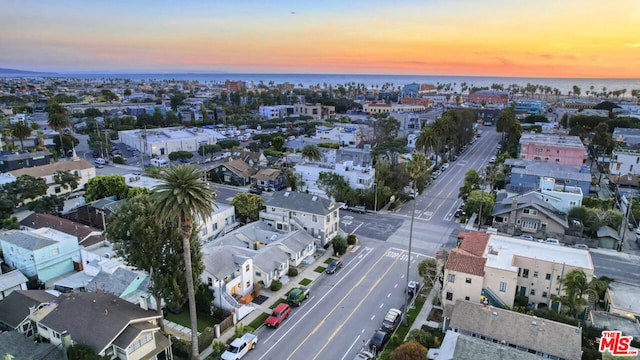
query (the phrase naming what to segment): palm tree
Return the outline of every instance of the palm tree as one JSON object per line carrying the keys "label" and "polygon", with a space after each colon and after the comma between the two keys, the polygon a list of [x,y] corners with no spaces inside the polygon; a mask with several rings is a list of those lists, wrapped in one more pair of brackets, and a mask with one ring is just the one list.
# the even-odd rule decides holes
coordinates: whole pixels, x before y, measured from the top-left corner
{"label": "palm tree", "polygon": [[182,237],[182,241],[189,307],[192,336],[192,342],[191,359],[199,359],[199,353],[197,331],[197,318],[195,297],[194,276],[192,269],[190,239],[194,226],[194,221],[208,219],[211,215],[212,209],[215,205],[215,192],[206,183],[201,180],[202,174],[201,170],[189,164],[168,167],[159,177],[162,182],[153,189],[152,198],[155,203],[155,216],[160,223],[177,223]]}
{"label": "palm tree", "polygon": [[[418,152],[414,152],[406,168],[409,176],[412,182],[413,193],[417,195],[416,188],[416,182],[421,178],[425,176],[429,168],[427,157],[422,153]],[[414,196],[413,205],[413,209],[411,218],[408,249],[408,257],[406,277],[406,284],[405,289],[408,289],[410,273],[412,242],[413,228],[416,208],[417,196]],[[403,323],[407,324],[406,310],[403,314]]]}
{"label": "palm tree", "polygon": [[67,110],[56,102],[55,100],[51,100],[48,110],[49,124],[52,128],[59,133],[61,154],[65,155],[64,154],[64,146],[62,138],[62,130],[70,125],[70,122],[67,116]]}
{"label": "palm tree", "polygon": [[593,279],[589,283],[586,273],[581,270],[575,269],[566,274],[562,280],[562,287],[565,292],[565,296],[560,299],[561,304],[568,306],[570,314],[575,317],[588,306],[588,301],[585,297],[592,296],[597,303],[599,294],[603,292],[603,288],[606,289],[607,285],[605,281],[598,279]]}
{"label": "palm tree", "polygon": [[32,129],[32,128],[24,123],[25,122],[20,121],[15,123],[11,125],[12,132],[14,137],[18,138],[20,140],[21,148],[24,152],[24,147],[23,140],[31,135]]}
{"label": "palm tree", "polygon": [[309,159],[309,161],[320,161],[322,158],[322,154],[317,146],[313,145],[307,145],[305,146],[304,146],[301,152],[303,157]]}

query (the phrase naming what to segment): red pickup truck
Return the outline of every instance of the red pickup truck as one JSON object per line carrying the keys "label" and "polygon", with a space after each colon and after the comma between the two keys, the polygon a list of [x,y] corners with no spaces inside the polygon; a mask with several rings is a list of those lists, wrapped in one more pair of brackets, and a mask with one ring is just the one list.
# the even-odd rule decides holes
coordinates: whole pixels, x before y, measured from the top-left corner
{"label": "red pickup truck", "polygon": [[269,327],[277,328],[283,320],[284,321],[288,317],[291,311],[291,307],[286,303],[282,303],[277,305],[270,316],[265,320],[265,325]]}

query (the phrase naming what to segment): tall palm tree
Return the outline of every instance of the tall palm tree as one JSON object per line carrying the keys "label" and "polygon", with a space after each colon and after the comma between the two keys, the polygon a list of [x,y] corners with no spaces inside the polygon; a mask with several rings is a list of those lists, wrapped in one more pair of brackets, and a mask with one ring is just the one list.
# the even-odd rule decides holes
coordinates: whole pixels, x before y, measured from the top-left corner
{"label": "tall palm tree", "polygon": [[64,154],[64,146],[62,138],[62,130],[70,125],[70,122],[67,116],[67,110],[56,102],[55,100],[51,100],[49,104],[48,109],[49,124],[53,129],[59,133],[61,154],[65,155]]}
{"label": "tall palm tree", "polygon": [[[416,189],[416,183],[418,179],[425,176],[428,170],[428,158],[422,153],[418,152],[414,152],[406,168],[409,176],[412,181],[413,194],[417,194]],[[410,273],[412,242],[413,228],[415,215],[417,196],[414,196],[413,203],[413,207],[410,226],[408,250],[408,257],[405,289],[408,289]],[[407,324],[406,310],[403,313],[403,323]]]}
{"label": "tall palm tree", "polygon": [[23,140],[26,138],[30,136],[33,129],[29,126],[24,123],[25,122],[20,121],[15,123],[11,125],[13,136],[20,140],[21,148],[24,152],[24,147]]}
{"label": "tall palm tree", "polygon": [[192,336],[192,342],[191,359],[199,359],[199,355],[197,331],[197,320],[195,296],[194,277],[192,269],[191,250],[189,239],[194,228],[194,221],[208,219],[211,215],[212,209],[215,205],[215,192],[206,183],[201,180],[202,174],[201,170],[191,165],[187,164],[168,167],[159,177],[162,182],[153,189],[152,198],[155,204],[155,216],[160,223],[177,222],[182,238],[182,243],[184,254],[184,260]]}
{"label": "tall palm tree", "polygon": [[322,158],[322,154],[318,147],[314,145],[305,145],[301,151],[302,157],[305,158],[309,159],[309,161],[320,161]]}
{"label": "tall palm tree", "polygon": [[416,140],[415,148],[419,151],[423,151],[426,155],[430,150],[435,153],[437,145],[437,138],[432,126],[428,125],[423,127],[420,132]]}

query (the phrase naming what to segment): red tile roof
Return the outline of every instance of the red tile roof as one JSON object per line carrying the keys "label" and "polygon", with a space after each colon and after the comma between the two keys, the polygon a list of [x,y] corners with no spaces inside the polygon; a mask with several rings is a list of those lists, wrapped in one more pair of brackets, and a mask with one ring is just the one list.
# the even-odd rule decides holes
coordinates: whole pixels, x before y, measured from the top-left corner
{"label": "red tile roof", "polygon": [[464,250],[469,253],[479,257],[482,257],[487,246],[489,240],[490,234],[483,232],[464,232],[458,234],[458,238],[462,238],[463,240],[459,247],[460,249]]}
{"label": "red tile roof", "polygon": [[487,259],[482,257],[478,257],[472,254],[468,253],[463,250],[457,248],[452,250],[448,257],[445,267],[448,270],[452,270],[475,275],[480,276],[484,276],[484,267]]}

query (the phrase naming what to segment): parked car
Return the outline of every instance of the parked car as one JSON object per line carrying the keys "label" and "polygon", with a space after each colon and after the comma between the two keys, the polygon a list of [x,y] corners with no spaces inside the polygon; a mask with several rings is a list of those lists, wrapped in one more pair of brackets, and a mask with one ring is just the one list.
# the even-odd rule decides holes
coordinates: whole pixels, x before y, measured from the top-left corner
{"label": "parked car", "polygon": [[225,351],[221,356],[220,359],[225,360],[238,360],[245,356],[250,350],[253,350],[258,342],[258,336],[250,333],[246,333],[241,337],[234,340],[227,347]]}
{"label": "parked car", "polygon": [[399,310],[394,308],[390,308],[392,309],[389,309],[382,323],[382,327],[388,329],[393,332],[396,328],[400,321],[402,316],[402,312]]}
{"label": "parked car", "polygon": [[350,207],[347,209],[350,210],[350,211],[363,214],[366,213],[366,207],[361,205],[360,205],[356,206]]}
{"label": "parked car", "polygon": [[287,302],[291,305],[295,306],[299,306],[302,301],[308,298],[310,293],[310,289],[308,287],[304,286],[300,286],[297,288],[295,288],[290,291],[287,297]]}
{"label": "parked car", "polygon": [[268,327],[272,327],[277,328],[289,315],[291,311],[291,307],[286,303],[282,303],[278,305],[274,309],[272,313],[265,321],[265,325]]}
{"label": "parked car", "polygon": [[363,350],[361,350],[354,358],[353,360],[374,360],[375,358],[374,354],[373,354],[370,352]]}
{"label": "parked car", "polygon": [[545,242],[548,244],[556,245],[560,245],[560,241],[558,239],[552,238],[547,238]]}
{"label": "parked car", "polygon": [[408,284],[407,289],[407,293],[412,297],[416,294],[419,289],[420,284],[416,281],[409,281]]}
{"label": "parked car", "polygon": [[96,158],[94,161],[96,165],[102,165],[106,164],[106,160],[102,158]]}
{"label": "parked car", "polygon": [[589,247],[585,244],[576,244],[572,246],[574,247],[572,248],[587,250],[589,250]]}
{"label": "parked car", "polygon": [[391,334],[386,328],[381,328],[376,331],[372,337],[369,342],[369,349],[375,354],[382,352],[384,348],[389,339]]}
{"label": "parked car", "polygon": [[262,193],[263,192],[259,189],[251,189],[250,188],[249,193],[257,195],[261,195]]}
{"label": "parked car", "polygon": [[530,241],[533,241],[534,240],[533,236],[524,234],[519,236],[518,237],[518,238]]}
{"label": "parked car", "polygon": [[331,262],[327,268],[326,271],[327,274],[332,274],[334,273],[342,267],[342,263],[341,260],[337,259]]}
{"label": "parked car", "polygon": [[496,156],[491,156],[489,160],[489,163],[495,163],[496,161]]}

